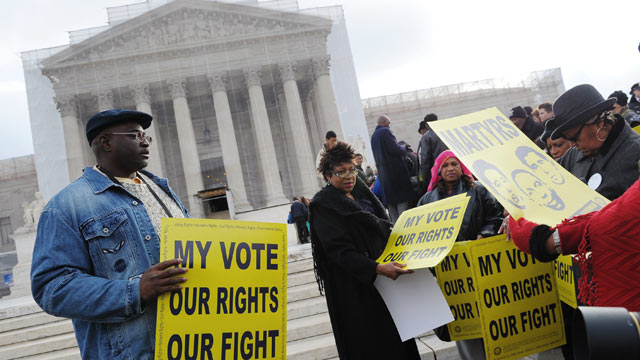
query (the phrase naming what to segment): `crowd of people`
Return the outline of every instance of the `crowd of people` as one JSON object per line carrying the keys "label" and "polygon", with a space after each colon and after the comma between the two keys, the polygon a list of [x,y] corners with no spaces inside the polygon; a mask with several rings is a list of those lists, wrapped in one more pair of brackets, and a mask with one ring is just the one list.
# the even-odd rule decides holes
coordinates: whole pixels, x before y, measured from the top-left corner
{"label": "crowd of people", "polygon": [[[385,307],[373,284],[377,274],[394,279],[409,272],[401,263],[378,264],[375,260],[381,253],[393,225],[403,211],[465,192],[470,198],[457,241],[475,240],[505,231],[519,249],[542,261],[552,261],[560,254],[577,253],[584,271],[594,275],[581,278],[580,299],[589,305],[606,306],[622,306],[635,311],[640,310],[640,285],[637,270],[640,266],[640,245],[637,240],[639,222],[637,214],[640,195],[640,135],[631,128],[640,124],[640,83],[632,85],[630,102],[625,93],[616,90],[607,100],[590,84],[579,85],[565,92],[552,103],[541,103],[535,110],[526,106],[513,106],[508,117],[526,136],[549,154],[558,164],[540,169],[551,181],[563,178],[553,171],[557,165],[562,167],[612,202],[599,211],[569,219],[558,225],[537,224],[522,218],[515,220],[505,212],[501,202],[506,201],[517,206],[523,201],[514,195],[494,198],[484,186],[496,186],[494,182],[485,183],[489,172],[501,173],[497,167],[480,169],[479,181],[429,126],[438,119],[437,114],[428,114],[419,124],[420,141],[416,154],[404,141],[397,141],[391,129],[391,119],[384,115],[379,117],[370,141],[378,174],[372,184],[360,175],[361,160],[356,161],[352,148],[344,142],[334,141],[333,147],[325,147],[319,155],[317,168],[327,185],[311,200],[309,211],[316,277],[321,290],[325,292],[340,358],[359,358],[364,348],[372,354],[386,354],[387,349],[394,349],[393,359],[418,359],[413,339],[402,343]],[[482,338],[455,342],[462,359],[484,359]],[[568,344],[563,347],[564,359],[572,359],[571,336],[571,308],[563,306]],[[528,148],[517,154],[529,169],[547,161],[543,159],[529,163]]]}
{"label": "crowd of people", "polygon": [[[297,225],[300,242],[311,242],[316,277],[321,292],[325,294],[339,355],[342,359],[365,358],[419,359],[415,340],[402,341],[389,312],[373,284],[378,275],[394,279],[412,272],[399,262],[380,264],[376,262],[399,215],[409,208],[465,192],[470,198],[458,240],[474,240],[497,234],[502,223],[517,247],[541,261],[550,261],[562,254],[575,253],[586,274],[581,280],[580,300],[594,306],[623,306],[639,312],[640,286],[640,248],[638,236],[640,136],[630,127],[640,121],[640,83],[632,85],[630,101],[618,91],[606,100],[592,85],[579,85],[565,92],[552,105],[542,104],[534,111],[515,106],[508,115],[515,125],[552,155],[561,166],[613,202],[600,210],[555,224],[537,224],[523,218],[503,220],[501,201],[519,202],[519,198],[494,198],[486,189],[496,185],[481,181],[490,172],[501,172],[485,166],[479,182],[454,153],[449,150],[429,126],[438,116],[429,113],[419,124],[420,139],[417,153],[394,137],[389,116],[379,116],[371,141],[376,170],[368,166],[363,170],[363,155],[355,153],[350,145],[337,139],[335,132],[328,132],[316,163],[320,177],[326,185],[309,201],[297,197],[291,207],[291,221]],[[151,137],[144,132],[152,123],[151,115],[133,110],[106,110],[89,118],[84,132],[97,164],[84,169],[82,176],[55,195],[45,206],[39,220],[31,271],[32,297],[50,315],[72,318],[82,358],[150,359],[154,357],[156,300],[162,294],[180,290],[186,280],[181,258],[160,262],[160,218],[188,218],[187,211],[166,180],[144,170],[148,162]],[[482,340],[457,343],[462,358],[483,359]],[[521,160],[529,166],[528,154],[523,150]]]}

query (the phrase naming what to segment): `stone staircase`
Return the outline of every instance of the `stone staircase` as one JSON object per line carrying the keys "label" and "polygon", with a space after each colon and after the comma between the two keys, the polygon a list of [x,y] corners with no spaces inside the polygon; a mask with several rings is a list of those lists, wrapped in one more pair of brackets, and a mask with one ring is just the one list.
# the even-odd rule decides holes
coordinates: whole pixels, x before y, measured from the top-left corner
{"label": "stone staircase", "polygon": [[[287,338],[287,359],[337,359],[337,353],[324,297],[320,297],[313,272],[310,245],[289,245],[288,279]],[[80,359],[71,321],[67,319],[54,317],[43,312],[30,297],[25,297],[0,301],[0,359],[45,359],[49,360]],[[422,359],[459,359],[454,343],[441,342],[431,333],[418,339],[417,343]]]}

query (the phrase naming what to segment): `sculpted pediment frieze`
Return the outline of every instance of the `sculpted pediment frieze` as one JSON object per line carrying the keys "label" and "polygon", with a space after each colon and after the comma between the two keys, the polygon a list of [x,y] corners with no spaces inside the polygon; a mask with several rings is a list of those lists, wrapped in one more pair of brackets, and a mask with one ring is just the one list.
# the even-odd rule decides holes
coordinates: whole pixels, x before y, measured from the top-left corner
{"label": "sculpted pediment frieze", "polygon": [[[289,13],[233,4],[225,4],[208,1],[176,1],[129,20],[82,42],[44,61],[45,67],[104,60],[132,55],[166,51],[218,42],[249,41],[253,39],[284,34],[294,34],[317,30],[329,31],[331,26],[330,20],[319,17]],[[188,4],[196,4],[201,6],[189,8]],[[176,3],[183,5],[176,8]],[[215,9],[207,9],[208,6]]]}

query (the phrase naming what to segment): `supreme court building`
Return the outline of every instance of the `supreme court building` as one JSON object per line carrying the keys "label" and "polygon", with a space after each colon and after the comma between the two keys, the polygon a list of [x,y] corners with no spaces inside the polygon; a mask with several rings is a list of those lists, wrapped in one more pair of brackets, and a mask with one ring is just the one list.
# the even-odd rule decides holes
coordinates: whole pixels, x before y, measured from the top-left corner
{"label": "supreme court building", "polygon": [[141,3],[107,9],[109,21],[107,26],[70,32],[70,45],[22,53],[40,191],[46,200],[82,174],[82,169],[95,163],[84,133],[84,125],[90,116],[100,111],[113,108],[137,109],[154,115],[153,125],[145,131],[153,137],[148,171],[167,178],[193,217],[206,217],[210,209],[206,202],[221,189],[233,211],[240,212],[288,203],[294,195],[312,196],[321,186],[315,170],[315,158],[327,130],[334,130],[340,139],[358,139],[367,153],[368,135],[341,7],[300,10],[296,0],[224,2],[205,0],[149,0]]}

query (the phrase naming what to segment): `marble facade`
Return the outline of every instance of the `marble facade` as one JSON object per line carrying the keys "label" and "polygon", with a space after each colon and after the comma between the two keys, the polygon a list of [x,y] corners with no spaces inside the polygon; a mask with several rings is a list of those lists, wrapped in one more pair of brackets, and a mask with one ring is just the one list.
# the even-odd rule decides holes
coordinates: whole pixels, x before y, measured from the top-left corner
{"label": "marble facade", "polygon": [[287,203],[292,195],[312,196],[319,188],[314,163],[318,142],[327,130],[334,130],[344,139],[331,78],[331,57],[327,48],[327,40],[332,28],[332,21],[324,17],[243,5],[203,0],[176,0],[159,6],[111,26],[40,61],[40,71],[50,80],[64,135],[64,161],[70,182],[80,176],[83,168],[95,162],[84,134],[85,121],[94,113],[111,108],[132,108],[152,114],[155,121],[146,132],[153,137],[148,170],[168,178],[193,216],[201,217],[206,215],[198,192],[222,184],[228,187],[236,211],[240,212]]}

